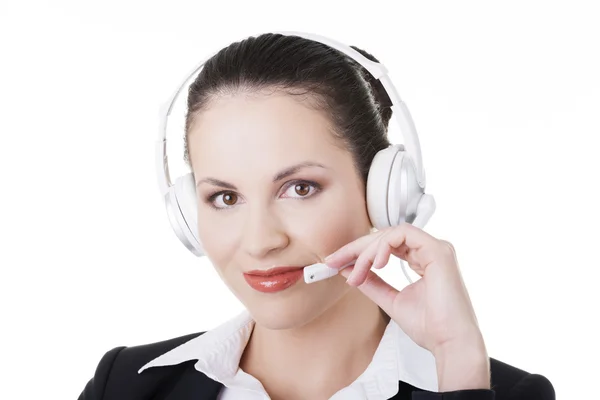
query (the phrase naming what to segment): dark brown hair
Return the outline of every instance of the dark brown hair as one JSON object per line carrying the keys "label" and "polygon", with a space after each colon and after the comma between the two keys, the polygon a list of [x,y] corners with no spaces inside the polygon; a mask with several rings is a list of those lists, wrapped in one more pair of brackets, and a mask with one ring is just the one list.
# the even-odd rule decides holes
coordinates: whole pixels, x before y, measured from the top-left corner
{"label": "dark brown hair", "polygon": [[[390,99],[379,81],[374,79],[370,73],[354,60],[343,53],[324,44],[298,36],[267,33],[230,44],[208,60],[188,91],[185,133],[185,160],[189,165],[188,135],[196,116],[209,105],[210,100],[216,96],[243,91],[254,92],[265,89],[281,90],[290,95],[308,94],[314,102],[314,107],[326,114],[335,134],[352,154],[356,168],[365,184],[371,163],[376,153],[390,145],[387,135],[387,129],[392,113]],[[350,46],[368,59],[378,62],[372,55],[356,47]]]}

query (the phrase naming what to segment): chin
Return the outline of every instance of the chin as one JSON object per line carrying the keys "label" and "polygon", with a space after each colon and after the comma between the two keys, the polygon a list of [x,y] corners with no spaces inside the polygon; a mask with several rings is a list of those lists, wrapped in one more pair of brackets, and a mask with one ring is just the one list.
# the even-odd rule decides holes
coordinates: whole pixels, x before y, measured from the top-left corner
{"label": "chin", "polygon": [[290,292],[284,291],[266,295],[262,293],[244,291],[245,296],[241,301],[249,311],[256,323],[262,327],[273,330],[293,329],[301,327],[320,316],[333,306],[346,294],[347,290],[344,283],[340,285],[332,279],[321,285],[315,284],[308,285],[304,284],[294,288]]}

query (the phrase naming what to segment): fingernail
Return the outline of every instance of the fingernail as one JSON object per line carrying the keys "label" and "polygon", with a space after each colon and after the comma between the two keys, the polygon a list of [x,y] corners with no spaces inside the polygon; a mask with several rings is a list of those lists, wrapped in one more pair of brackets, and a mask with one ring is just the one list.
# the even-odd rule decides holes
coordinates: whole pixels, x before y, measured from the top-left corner
{"label": "fingernail", "polygon": [[372,263],[372,266],[374,266],[378,264],[379,254],[377,254],[374,259]]}
{"label": "fingernail", "polygon": [[351,274],[351,270],[347,269],[344,269],[340,271],[339,274],[346,278],[348,278]]}
{"label": "fingernail", "polygon": [[353,275],[351,270],[345,270],[347,269],[340,271],[340,275],[344,276],[346,279],[346,283],[351,286],[352,286],[356,285],[353,282]]}
{"label": "fingernail", "polygon": [[324,258],[325,263],[326,262],[330,259],[332,258],[332,256],[336,253],[333,253]]}

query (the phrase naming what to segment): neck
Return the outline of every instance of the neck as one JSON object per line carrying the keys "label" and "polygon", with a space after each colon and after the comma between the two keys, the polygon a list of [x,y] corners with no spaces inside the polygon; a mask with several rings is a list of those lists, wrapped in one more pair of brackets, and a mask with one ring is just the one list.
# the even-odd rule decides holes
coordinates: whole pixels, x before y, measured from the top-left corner
{"label": "neck", "polygon": [[[382,312],[377,305],[356,288],[352,288],[332,307],[309,323],[297,328],[285,330],[268,330],[256,324],[240,362],[240,367],[246,372],[256,377],[263,385],[272,398],[278,398],[277,393],[286,394],[297,392],[300,398],[309,398],[305,395],[318,394],[318,399],[327,393],[327,398],[342,388],[350,384],[363,373],[371,361],[389,321],[389,317]],[[306,382],[314,382],[314,385],[306,385]]]}

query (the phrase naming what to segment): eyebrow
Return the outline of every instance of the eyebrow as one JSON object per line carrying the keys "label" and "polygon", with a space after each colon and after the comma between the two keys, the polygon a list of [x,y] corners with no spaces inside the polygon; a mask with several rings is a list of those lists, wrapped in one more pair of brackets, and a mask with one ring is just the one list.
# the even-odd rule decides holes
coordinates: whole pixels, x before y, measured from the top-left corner
{"label": "eyebrow", "polygon": [[[286,168],[274,175],[273,180],[273,184],[287,177],[296,173],[300,170],[309,167],[313,167],[328,168],[323,165],[319,163],[307,161]],[[215,178],[209,177],[201,179],[196,183],[196,187],[203,183],[207,183],[233,190],[237,190],[236,186],[230,183]]]}

